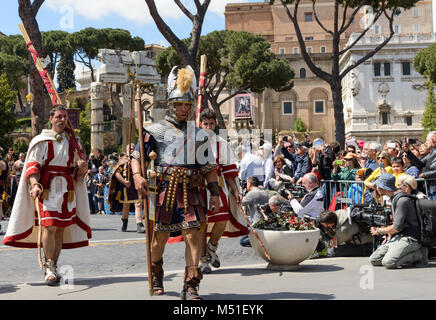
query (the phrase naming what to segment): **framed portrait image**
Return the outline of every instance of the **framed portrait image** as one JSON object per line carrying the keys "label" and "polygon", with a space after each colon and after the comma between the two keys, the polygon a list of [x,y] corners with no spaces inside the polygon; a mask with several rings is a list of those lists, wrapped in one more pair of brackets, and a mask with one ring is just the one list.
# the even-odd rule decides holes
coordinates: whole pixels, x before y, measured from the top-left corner
{"label": "framed portrait image", "polygon": [[253,103],[251,94],[240,94],[234,97],[235,115],[235,120],[247,119],[251,119],[252,117],[252,109]]}

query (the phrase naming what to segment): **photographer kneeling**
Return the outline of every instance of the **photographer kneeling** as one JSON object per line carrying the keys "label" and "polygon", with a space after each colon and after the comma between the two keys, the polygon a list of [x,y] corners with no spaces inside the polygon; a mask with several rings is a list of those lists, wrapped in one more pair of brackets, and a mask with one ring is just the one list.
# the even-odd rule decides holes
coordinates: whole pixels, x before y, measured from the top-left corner
{"label": "photographer kneeling", "polygon": [[332,251],[328,249],[327,256],[334,257],[351,257],[370,256],[372,252],[372,237],[369,233],[362,231],[359,225],[355,222],[350,220],[347,211],[341,209],[341,210],[321,212],[317,220],[317,221],[321,226],[321,231],[323,234],[320,241],[326,241],[327,239],[333,241]]}
{"label": "photographer kneeling", "polygon": [[287,195],[289,200],[290,200],[290,204],[295,214],[299,216],[303,219],[306,214],[312,217],[316,217],[324,210],[323,199],[323,193],[319,187],[319,183],[317,178],[315,174],[311,173],[308,173],[303,176],[302,180],[302,184],[308,192],[301,200],[300,202],[294,198],[292,194]]}
{"label": "photographer kneeling", "polygon": [[[376,250],[370,257],[371,264],[375,266],[384,266],[389,269],[400,268],[407,265],[424,266],[428,264],[427,255],[427,249],[421,246],[420,240],[420,227],[414,202],[409,197],[401,197],[401,193],[396,193],[395,180],[394,176],[386,172],[381,174],[375,182],[375,189],[378,194],[388,196],[394,204],[392,208],[393,216],[393,224],[389,226],[380,228],[371,227],[371,232],[372,236],[379,235],[389,234],[393,237]],[[396,200],[397,196],[401,198]]]}

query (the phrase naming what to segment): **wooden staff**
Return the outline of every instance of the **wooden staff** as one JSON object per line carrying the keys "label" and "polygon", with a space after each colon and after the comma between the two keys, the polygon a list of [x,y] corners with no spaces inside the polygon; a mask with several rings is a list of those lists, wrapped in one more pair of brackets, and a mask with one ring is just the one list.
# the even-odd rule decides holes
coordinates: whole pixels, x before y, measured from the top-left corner
{"label": "wooden staff", "polygon": [[[241,205],[238,201],[235,202],[237,202],[241,213],[245,219],[248,225],[257,239],[265,255],[269,261],[271,260],[269,255],[266,250],[258,234],[255,229],[250,222]],[[233,198],[234,196],[236,201],[237,200],[235,196],[232,194]]]}
{"label": "wooden staff", "polygon": [[196,126],[199,127],[200,125],[200,115],[204,108],[205,83],[206,75],[206,66],[207,58],[206,54],[201,56],[200,71],[199,81],[198,92],[198,102],[196,112]]}
{"label": "wooden staff", "polygon": [[[58,93],[48,72],[44,67],[38,54],[23,24],[18,25],[26,44],[27,49],[31,54],[33,61],[50,96],[51,100],[53,106],[59,105],[63,105],[62,101]],[[74,134],[74,130],[68,117],[66,131],[70,138],[70,143],[74,149],[82,160],[86,160],[85,154],[78,143],[76,138]]]}
{"label": "wooden staff", "polygon": [[38,198],[36,198],[33,203],[34,206],[38,216],[38,234],[37,243],[38,255],[38,259],[39,265],[41,270],[43,270],[42,256],[41,249],[41,238],[42,232],[41,219],[41,215],[39,206],[39,202]]}
{"label": "wooden staff", "polygon": [[[149,216],[149,203],[150,199],[148,189],[147,190],[146,195],[143,200],[144,214],[145,227],[146,245],[147,267],[148,271],[149,295],[153,297],[154,291],[152,285],[151,262],[151,250],[150,239]],[[141,105],[141,96],[139,84],[136,89],[135,103],[136,105],[137,115],[139,124],[138,124],[140,151],[141,173],[142,177],[147,178],[146,172],[145,161],[145,154],[143,136],[143,119]]]}

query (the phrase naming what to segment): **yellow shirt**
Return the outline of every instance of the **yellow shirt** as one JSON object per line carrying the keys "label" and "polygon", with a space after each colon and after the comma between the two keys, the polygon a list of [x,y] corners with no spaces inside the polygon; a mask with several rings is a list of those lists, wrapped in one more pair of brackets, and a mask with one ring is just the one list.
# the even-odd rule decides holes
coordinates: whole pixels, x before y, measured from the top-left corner
{"label": "yellow shirt", "polygon": [[406,175],[406,174],[403,170],[402,172],[395,174],[396,173],[392,173],[395,177],[396,179],[395,186],[398,187],[398,177],[400,177],[404,175]]}
{"label": "yellow shirt", "polygon": [[[373,183],[374,180],[378,178],[381,174],[381,169],[380,167],[378,168],[372,172],[370,176],[366,179],[364,183],[366,187],[369,183]],[[391,166],[387,166],[389,167],[385,167],[384,171],[388,173],[393,174],[393,171]]]}

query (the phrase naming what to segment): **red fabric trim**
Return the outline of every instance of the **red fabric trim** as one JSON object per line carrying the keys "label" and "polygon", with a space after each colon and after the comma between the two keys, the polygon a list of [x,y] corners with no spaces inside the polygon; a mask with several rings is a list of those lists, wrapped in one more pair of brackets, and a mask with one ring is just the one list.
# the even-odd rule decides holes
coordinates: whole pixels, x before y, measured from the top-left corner
{"label": "red fabric trim", "polygon": [[185,241],[184,240],[182,235],[175,237],[170,237],[167,242],[170,244],[181,242]]}
{"label": "red fabric trim", "polygon": [[[22,245],[30,245],[30,243],[15,243],[15,241],[21,240],[27,237],[32,233],[33,227],[21,234],[16,235],[12,236],[5,237],[2,242],[3,245],[15,246]],[[14,243],[16,244],[18,245],[14,245]]]}
{"label": "red fabric trim", "polygon": [[231,172],[227,172],[225,173],[223,172],[224,177],[229,178],[234,178],[238,177],[238,172],[236,171],[237,172],[233,171],[229,171]]}
{"label": "red fabric trim", "polygon": [[32,167],[36,166],[39,170],[41,169],[41,165],[40,163],[36,161],[31,161],[33,162],[28,162],[26,166],[26,170],[27,170],[31,167]]}
{"label": "red fabric trim", "polygon": [[35,174],[39,174],[40,176],[40,170],[37,168],[33,168],[28,170],[27,169],[25,176],[25,180],[27,180],[30,175]]}

